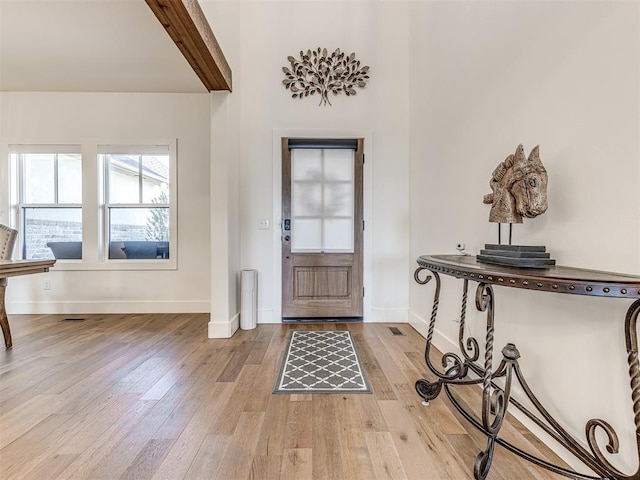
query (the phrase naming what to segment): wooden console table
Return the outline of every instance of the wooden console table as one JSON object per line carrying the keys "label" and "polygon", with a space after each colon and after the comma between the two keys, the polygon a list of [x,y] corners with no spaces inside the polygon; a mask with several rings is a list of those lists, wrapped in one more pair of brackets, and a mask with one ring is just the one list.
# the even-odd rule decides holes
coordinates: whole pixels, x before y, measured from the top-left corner
{"label": "wooden console table", "polygon": [[7,277],[46,272],[54,265],[55,260],[0,260],[0,324],[3,333],[6,349],[12,348],[12,342],[11,333],[5,306],[5,296],[7,281]]}
{"label": "wooden console table", "polygon": [[[474,256],[454,255],[418,256],[418,267],[414,275],[416,282],[423,285],[435,279],[435,291],[425,348],[425,360],[430,371],[438,378],[434,382],[423,379],[416,381],[416,390],[426,404],[438,396],[443,388],[453,404],[467,420],[487,436],[487,448],[476,456],[473,476],[478,480],[485,479],[490,471],[495,443],[532,462],[567,477],[585,479],[640,479],[640,466],[635,474],[624,474],[614,467],[604,456],[595,434],[599,429],[606,435],[608,442],[606,449],[610,454],[618,451],[618,435],[605,420],[591,419],[586,424],[586,448],[564,429],[540,403],[524,378],[518,362],[520,354],[514,344],[509,343],[501,350],[502,358],[496,369],[493,364],[494,336],[494,296],[493,285],[549,292],[628,299],[632,302],[625,317],[625,334],[638,455],[640,461],[640,367],[636,326],[640,310],[640,277],[582,269],[558,266],[542,269],[519,268],[479,263]],[[590,468],[597,476],[585,475],[550,463],[532,455],[501,438],[499,434],[509,403],[513,405]],[[463,280],[462,308],[459,329],[459,353],[446,353],[443,357],[443,369],[438,369],[430,360],[430,352],[436,320],[441,287],[440,274],[456,277]],[[469,281],[477,283],[475,302],[478,311],[487,312],[486,331],[483,362],[479,362],[480,346],[476,339],[465,334],[465,319]],[[465,408],[452,392],[451,386],[481,384],[483,391],[480,420]],[[514,377],[537,411],[530,410],[509,395]],[[498,378],[504,378],[503,388],[493,381]],[[430,275],[420,278],[423,270],[431,271]]]}

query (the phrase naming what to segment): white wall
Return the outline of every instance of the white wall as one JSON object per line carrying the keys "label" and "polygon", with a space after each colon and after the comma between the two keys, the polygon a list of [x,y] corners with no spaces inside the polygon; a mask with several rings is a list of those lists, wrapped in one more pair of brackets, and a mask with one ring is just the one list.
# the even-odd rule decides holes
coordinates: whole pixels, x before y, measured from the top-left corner
{"label": "white wall", "polygon": [[[279,280],[279,185],[271,180],[279,175],[280,157],[274,143],[279,134],[293,131],[311,136],[364,134],[367,163],[365,174],[365,215],[370,242],[365,244],[366,288],[370,308],[364,320],[406,321],[408,301],[408,174],[409,142],[408,107],[409,103],[408,54],[408,17],[406,4],[349,2],[204,2],[203,8],[234,71],[234,96],[239,95],[240,209],[240,220],[242,268],[259,270],[259,322],[279,322],[280,285]],[[371,67],[371,82],[354,97],[339,96],[331,98],[332,106],[318,106],[319,98],[293,99],[283,85],[282,67],[288,65],[287,56],[318,47],[356,53],[358,59]],[[258,230],[258,218],[271,218],[272,230]]]}
{"label": "white wall", "polygon": [[208,333],[209,338],[230,338],[239,327],[240,318],[239,314],[240,240],[239,172],[238,123],[234,107],[238,99],[225,92],[212,92],[212,152],[211,175],[211,254],[212,258],[211,269],[211,312]]}
{"label": "white wall", "polygon": [[[207,334],[211,338],[230,338],[239,327],[240,319],[239,285],[241,268],[240,195],[240,147],[241,143],[240,110],[242,91],[238,87],[241,74],[239,66],[241,30],[239,26],[240,11],[238,2],[232,2],[227,4],[222,14],[216,11],[209,15],[209,22],[222,48],[233,73],[232,85],[233,93],[223,91],[211,93],[211,279],[211,311]],[[210,3],[202,5],[206,14]]]}
{"label": "white wall", "polygon": [[[6,223],[10,220],[7,205],[7,145],[11,143],[80,143],[90,139],[129,142],[156,139],[176,139],[178,152],[178,266],[177,270],[131,271],[64,271],[55,267],[47,274],[12,278],[7,293],[7,308],[9,313],[35,313],[196,312],[207,312],[210,308],[210,206],[209,187],[211,122],[209,94],[111,94],[89,93],[17,93],[1,92],[0,97],[0,149],[3,160],[0,169],[1,198],[0,203],[0,222]],[[51,279],[51,291],[42,291],[44,278]],[[96,169],[90,158],[85,158],[85,168]],[[95,238],[98,234],[92,230],[85,233]]]}
{"label": "white wall", "polygon": [[[492,170],[522,142],[527,152],[537,144],[549,175],[549,209],[547,214],[514,227],[514,243],[546,245],[558,264],[640,274],[640,119],[640,4],[636,2],[604,2],[478,1],[474,2],[420,2],[411,4],[411,254],[452,253],[457,242],[465,242],[470,253],[478,253],[483,244],[497,242],[496,226],[488,222],[489,206],[481,204]],[[521,364],[535,391],[550,411],[580,439],[587,419],[598,417],[610,422],[621,437],[621,452],[614,461],[629,470],[636,468],[635,440],[623,329],[624,315],[631,301],[570,296],[496,288],[496,353],[508,341],[515,343],[522,353]],[[461,282],[444,278],[437,343],[448,351],[456,337]],[[413,285],[410,296],[410,323],[425,332],[434,287]],[[471,331],[483,338],[483,318],[477,315]]]}

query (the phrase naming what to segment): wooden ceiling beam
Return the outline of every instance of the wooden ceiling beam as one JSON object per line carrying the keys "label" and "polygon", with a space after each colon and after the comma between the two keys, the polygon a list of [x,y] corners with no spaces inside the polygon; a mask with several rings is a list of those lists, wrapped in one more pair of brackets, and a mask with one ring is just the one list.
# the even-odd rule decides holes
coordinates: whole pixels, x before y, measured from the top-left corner
{"label": "wooden ceiling beam", "polygon": [[208,91],[217,90],[232,90],[232,72],[226,59],[197,0],[145,0],[148,5],[205,86]]}

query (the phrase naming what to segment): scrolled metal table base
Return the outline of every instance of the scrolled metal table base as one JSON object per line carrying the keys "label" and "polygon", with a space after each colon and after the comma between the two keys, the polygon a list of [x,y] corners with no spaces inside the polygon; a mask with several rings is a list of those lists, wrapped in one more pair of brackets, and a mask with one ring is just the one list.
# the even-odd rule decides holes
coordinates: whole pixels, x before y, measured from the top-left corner
{"label": "scrolled metal table base", "polygon": [[[426,406],[444,390],[453,405],[470,423],[487,436],[487,447],[477,455],[474,466],[474,479],[485,480],[490,470],[496,444],[537,465],[567,477],[586,480],[603,479],[626,480],[640,480],[640,466],[635,474],[628,475],[620,472],[604,456],[597,442],[596,431],[600,428],[607,436],[606,450],[611,454],[618,451],[618,435],[605,420],[593,419],[588,421],[585,428],[588,449],[586,449],[556,421],[535,396],[523,375],[518,362],[520,354],[515,345],[509,343],[502,350],[502,358],[497,368],[493,369],[494,329],[494,293],[491,284],[483,282],[480,274],[476,291],[475,300],[477,311],[486,312],[486,322],[483,363],[478,363],[480,350],[477,339],[467,336],[465,329],[467,296],[469,284],[468,278],[464,278],[458,340],[460,353],[445,353],[442,358],[442,369],[437,368],[429,358],[438,309],[441,286],[438,270],[460,278],[464,276],[460,271],[420,267],[415,272],[414,277],[417,283],[424,285],[435,279],[435,289],[425,348],[425,361],[429,369],[436,377],[435,382],[420,378],[415,385],[416,391]],[[582,474],[551,463],[527,452],[499,437],[499,433],[505,419],[509,404],[513,405],[590,468],[597,476]],[[625,332],[638,452],[640,460],[640,366],[636,328],[640,307],[640,299],[635,301],[627,311],[625,326]],[[480,419],[467,410],[457,399],[453,391],[457,386],[482,384],[482,402]],[[511,396],[511,386],[514,379],[520,386],[535,409],[534,413]],[[419,276],[424,269],[431,273],[423,279]],[[502,387],[493,381],[502,377]]]}

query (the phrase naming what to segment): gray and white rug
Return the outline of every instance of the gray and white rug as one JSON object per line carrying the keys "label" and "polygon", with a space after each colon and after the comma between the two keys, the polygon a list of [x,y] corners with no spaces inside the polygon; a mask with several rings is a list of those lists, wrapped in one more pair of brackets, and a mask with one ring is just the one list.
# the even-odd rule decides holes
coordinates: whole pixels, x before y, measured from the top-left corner
{"label": "gray and white rug", "polygon": [[299,331],[292,332],[280,372],[273,393],[372,393],[362,367],[350,331]]}

